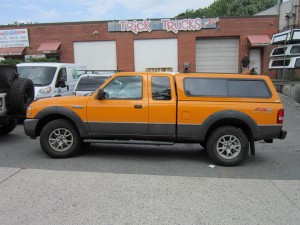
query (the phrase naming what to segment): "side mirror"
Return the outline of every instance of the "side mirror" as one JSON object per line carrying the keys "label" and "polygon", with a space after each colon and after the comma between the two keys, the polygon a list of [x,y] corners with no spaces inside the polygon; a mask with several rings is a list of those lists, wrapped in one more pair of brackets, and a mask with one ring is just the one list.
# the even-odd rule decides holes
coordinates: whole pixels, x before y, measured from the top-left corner
{"label": "side mirror", "polygon": [[66,86],[66,81],[64,79],[60,79],[58,80],[57,81],[57,87],[65,88]]}
{"label": "side mirror", "polygon": [[105,99],[105,93],[103,89],[102,88],[98,90],[97,95],[97,99],[98,99],[100,100]]}

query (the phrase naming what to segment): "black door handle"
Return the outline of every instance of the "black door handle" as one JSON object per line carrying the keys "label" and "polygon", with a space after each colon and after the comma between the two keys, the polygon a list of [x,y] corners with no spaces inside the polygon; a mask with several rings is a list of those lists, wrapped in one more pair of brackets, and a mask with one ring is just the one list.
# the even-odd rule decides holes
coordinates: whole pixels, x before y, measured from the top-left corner
{"label": "black door handle", "polygon": [[141,109],[142,107],[142,105],[134,105],[134,108],[137,109]]}

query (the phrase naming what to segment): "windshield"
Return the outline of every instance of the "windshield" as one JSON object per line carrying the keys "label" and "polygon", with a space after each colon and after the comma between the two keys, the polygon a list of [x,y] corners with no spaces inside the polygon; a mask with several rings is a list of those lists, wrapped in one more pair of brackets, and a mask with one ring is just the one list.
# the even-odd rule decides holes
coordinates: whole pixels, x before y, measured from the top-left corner
{"label": "windshield", "polygon": [[95,77],[91,77],[87,76],[89,77],[82,77],[79,82],[77,86],[76,91],[94,91],[100,87],[109,77],[108,76],[102,77],[103,76]]}
{"label": "windshield", "polygon": [[18,71],[20,75],[20,77],[27,78],[32,80],[35,86],[46,86],[51,84],[54,77],[55,73],[57,69],[56,67],[35,66],[34,66],[19,66],[18,69]]}

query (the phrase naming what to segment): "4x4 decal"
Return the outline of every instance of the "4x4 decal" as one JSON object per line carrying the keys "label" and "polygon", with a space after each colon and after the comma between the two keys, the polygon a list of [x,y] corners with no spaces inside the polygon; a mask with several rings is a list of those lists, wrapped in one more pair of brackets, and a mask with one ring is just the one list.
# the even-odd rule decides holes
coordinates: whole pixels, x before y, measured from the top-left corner
{"label": "4x4 decal", "polygon": [[258,107],[259,108],[255,108],[254,111],[255,112],[271,112],[274,110],[272,108],[268,108]]}

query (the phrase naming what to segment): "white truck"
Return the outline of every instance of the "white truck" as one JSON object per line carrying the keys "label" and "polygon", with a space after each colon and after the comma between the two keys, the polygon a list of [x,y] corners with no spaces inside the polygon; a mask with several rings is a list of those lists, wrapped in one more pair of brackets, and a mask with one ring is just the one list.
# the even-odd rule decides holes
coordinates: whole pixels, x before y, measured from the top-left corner
{"label": "white truck", "polygon": [[87,69],[85,65],[74,64],[62,63],[22,63],[17,65],[20,77],[25,78],[32,80],[35,88],[35,99],[45,98],[54,96],[65,95],[72,95],[72,92],[80,75],[84,73],[83,71]]}

